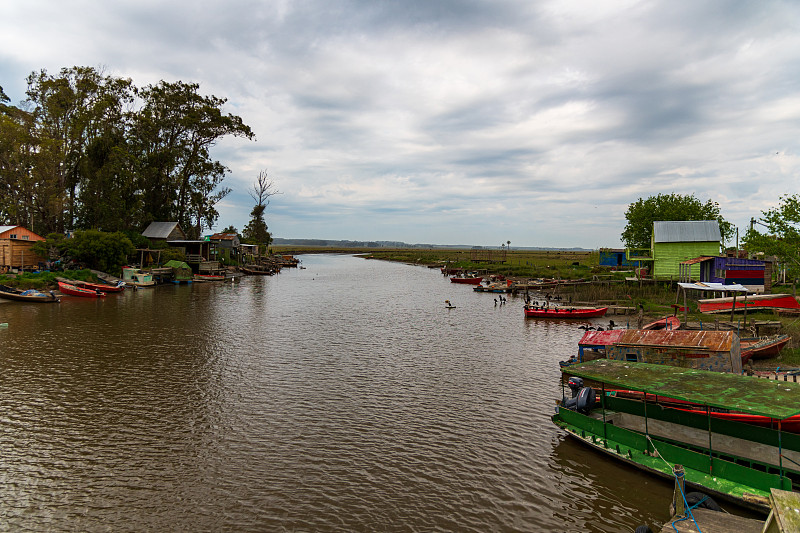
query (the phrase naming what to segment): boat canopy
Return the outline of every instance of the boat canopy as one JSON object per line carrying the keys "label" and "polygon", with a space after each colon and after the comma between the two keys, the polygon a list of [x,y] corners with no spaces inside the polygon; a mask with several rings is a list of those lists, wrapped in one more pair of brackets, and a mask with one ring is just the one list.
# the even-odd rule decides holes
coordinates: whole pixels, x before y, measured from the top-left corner
{"label": "boat canopy", "polygon": [[624,389],[638,391],[678,399],[709,406],[769,417],[780,420],[800,414],[800,383],[763,379],[735,374],[644,363],[635,363],[617,360],[601,359],[562,368],[562,373],[592,380]]}
{"label": "boat canopy", "polygon": [[691,283],[679,282],[678,286],[684,289],[689,289],[705,291],[720,292],[748,292],[747,288],[740,284],[734,284],[726,285],[721,283],[709,282],[699,282]]}

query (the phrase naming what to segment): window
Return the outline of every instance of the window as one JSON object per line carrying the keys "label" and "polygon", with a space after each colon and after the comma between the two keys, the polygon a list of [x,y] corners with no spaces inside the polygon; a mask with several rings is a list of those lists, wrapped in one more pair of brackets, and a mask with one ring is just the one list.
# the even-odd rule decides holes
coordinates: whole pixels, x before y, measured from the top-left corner
{"label": "window", "polygon": [[638,360],[636,353],[627,353],[626,356],[626,361],[633,362],[637,362]]}
{"label": "window", "polygon": [[17,235],[16,234],[12,234],[8,237],[11,239],[17,239]]}

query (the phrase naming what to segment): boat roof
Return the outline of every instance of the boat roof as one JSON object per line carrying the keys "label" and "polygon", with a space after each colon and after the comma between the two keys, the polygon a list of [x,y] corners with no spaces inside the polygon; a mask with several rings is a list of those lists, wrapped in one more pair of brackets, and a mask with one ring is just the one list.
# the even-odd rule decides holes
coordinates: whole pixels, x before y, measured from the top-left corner
{"label": "boat roof", "polygon": [[619,329],[617,330],[593,331],[586,331],[583,336],[579,341],[579,346],[606,346],[611,345],[619,341],[620,338],[625,330]]}
{"label": "boat roof", "polygon": [[650,393],[700,404],[778,419],[783,419],[800,414],[800,384],[733,374],[645,363],[635,363],[617,360],[602,359],[571,365],[562,369],[562,373],[596,381],[624,389]]}
{"label": "boat roof", "polygon": [[711,282],[701,282],[691,283],[679,282],[678,286],[685,289],[689,289],[705,291],[724,292],[748,292],[747,288],[740,284],[732,284],[726,285],[721,283]]}

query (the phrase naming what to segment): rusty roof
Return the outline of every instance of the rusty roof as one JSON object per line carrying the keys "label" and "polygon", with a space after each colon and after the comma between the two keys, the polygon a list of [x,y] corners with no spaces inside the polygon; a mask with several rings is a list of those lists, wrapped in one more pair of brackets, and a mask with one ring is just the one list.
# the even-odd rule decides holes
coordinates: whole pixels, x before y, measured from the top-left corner
{"label": "rusty roof", "polygon": [[665,346],[689,348],[702,348],[718,352],[723,351],[730,352],[736,335],[733,331],[703,331],[681,330],[642,330],[630,329],[628,330],[619,330],[623,332],[616,344],[625,345],[652,346]]}
{"label": "rusty roof", "polygon": [[621,329],[617,330],[593,331],[586,331],[585,333],[579,342],[579,346],[600,345],[606,346],[611,345],[619,341],[620,338],[625,330]]}

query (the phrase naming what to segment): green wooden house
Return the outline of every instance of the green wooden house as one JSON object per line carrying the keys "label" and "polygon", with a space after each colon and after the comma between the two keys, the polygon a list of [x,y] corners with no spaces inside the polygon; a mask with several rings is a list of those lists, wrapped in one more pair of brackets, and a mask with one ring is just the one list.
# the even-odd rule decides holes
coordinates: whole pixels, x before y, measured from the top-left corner
{"label": "green wooden house", "polygon": [[[653,266],[652,275],[656,278],[672,278],[677,279],[679,275],[679,266],[681,262],[704,256],[714,257],[720,255],[721,241],[721,235],[718,222],[714,220],[708,221],[655,221],[651,242]],[[691,273],[692,279],[699,279],[699,264],[693,264]]]}

